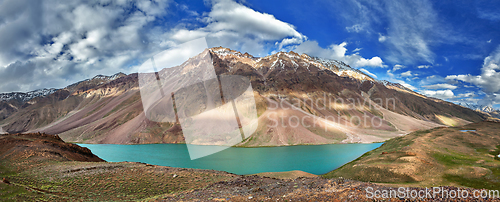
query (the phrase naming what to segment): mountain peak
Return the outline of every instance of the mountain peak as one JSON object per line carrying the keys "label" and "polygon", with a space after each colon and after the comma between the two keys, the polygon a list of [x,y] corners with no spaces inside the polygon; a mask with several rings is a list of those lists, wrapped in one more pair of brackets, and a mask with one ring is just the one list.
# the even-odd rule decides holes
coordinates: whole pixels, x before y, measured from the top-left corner
{"label": "mountain peak", "polygon": [[378,81],[357,69],[351,67],[343,61],[341,61],[310,56],[304,53],[303,54],[299,54],[293,51],[286,52],[282,51],[263,57],[255,57],[247,53],[243,54],[241,52],[222,47],[215,47],[210,49],[215,54],[220,58],[228,61],[233,64],[237,64],[239,62],[249,65],[256,69],[266,68],[265,72],[277,70],[282,71],[292,70],[297,72],[297,68],[304,68],[308,69],[313,66],[323,70],[329,70],[338,75],[344,77],[349,77],[361,81],[369,80],[370,81]]}

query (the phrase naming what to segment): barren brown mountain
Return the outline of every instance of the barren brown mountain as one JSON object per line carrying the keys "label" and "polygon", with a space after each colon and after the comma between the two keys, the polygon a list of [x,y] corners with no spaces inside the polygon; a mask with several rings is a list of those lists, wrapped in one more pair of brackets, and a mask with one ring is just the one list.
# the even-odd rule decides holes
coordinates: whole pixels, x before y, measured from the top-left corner
{"label": "barren brown mountain", "polygon": [[[444,126],[456,126],[488,119],[487,115],[449,102],[421,95],[401,85],[384,81],[379,81],[339,61],[316,58],[291,52],[281,52],[265,57],[255,57],[225,48],[219,47],[210,49],[217,75],[241,75],[250,79],[254,92],[258,114],[258,129],[253,135],[243,141],[239,146],[267,146],[361,142],[375,142],[382,141],[418,130]],[[144,114],[139,89],[137,74],[117,74],[112,76],[99,76],[74,84],[49,95],[35,98],[25,102],[11,100],[0,102],[0,125],[4,131],[9,133],[26,132],[43,132],[60,136],[63,140],[72,142],[133,144],[156,143],[183,143],[184,139],[180,125],[176,123],[159,123],[148,120]],[[190,72],[182,65],[171,69],[187,74]],[[190,100],[175,104],[184,105],[193,104]],[[158,73],[161,75],[167,72],[164,68]],[[279,117],[280,123],[276,123]]]}

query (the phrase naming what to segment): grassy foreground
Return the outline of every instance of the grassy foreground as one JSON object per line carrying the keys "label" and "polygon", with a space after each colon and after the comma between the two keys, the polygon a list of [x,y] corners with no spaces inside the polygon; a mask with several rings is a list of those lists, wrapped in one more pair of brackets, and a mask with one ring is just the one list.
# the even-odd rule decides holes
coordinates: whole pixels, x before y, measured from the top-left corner
{"label": "grassy foreground", "polygon": [[230,179],[237,175],[217,171],[174,168],[131,162],[123,162],[115,163],[105,162],[93,154],[89,150],[70,143],[65,143],[56,136],[40,134],[30,134],[26,135],[19,134],[15,135],[0,135],[0,179],[6,179],[9,183],[0,183],[0,201],[10,200],[25,201],[55,201],[94,200],[100,201],[107,200],[117,201],[128,200],[141,200],[158,197],[162,195],[175,193],[204,187],[215,182]]}
{"label": "grassy foreground", "polygon": [[[482,188],[498,188],[498,178],[499,160],[492,156],[500,153],[498,133],[500,124],[486,122],[466,126],[463,128],[477,130],[470,132],[460,132],[458,128],[441,128],[413,133],[408,136],[392,139],[378,149],[368,153],[356,160],[322,177],[316,176],[298,171],[278,173],[262,173],[257,175],[243,176],[219,171],[165,167],[133,162],[106,163],[87,149],[74,144],[64,142],[57,136],[41,134],[22,134],[0,135],[0,201],[230,201],[368,201],[366,188],[389,189],[395,183],[411,186],[409,189],[417,191],[428,185],[447,185],[446,190],[458,189],[452,185]],[[363,181],[392,183],[390,186]],[[389,198],[384,201],[401,201],[401,198]],[[430,200],[442,201],[447,199],[438,197]],[[476,190],[469,188],[465,190],[471,193]],[[489,202],[496,199],[481,199]]]}
{"label": "grassy foreground", "polygon": [[363,181],[421,187],[430,186],[462,186],[481,189],[483,188],[496,190],[500,189],[500,159],[496,156],[500,155],[500,123],[494,122],[479,122],[460,127],[444,127],[414,132],[407,135],[389,140],[380,147],[367,153],[355,160],[323,176],[328,178],[343,177]]}

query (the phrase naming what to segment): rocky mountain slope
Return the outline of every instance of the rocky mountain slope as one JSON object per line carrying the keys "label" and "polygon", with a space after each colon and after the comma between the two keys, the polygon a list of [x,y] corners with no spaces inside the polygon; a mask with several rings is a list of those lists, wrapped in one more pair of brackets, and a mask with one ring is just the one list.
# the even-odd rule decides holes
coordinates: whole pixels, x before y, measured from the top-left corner
{"label": "rocky mountain slope", "polygon": [[[209,49],[217,76],[238,75],[247,77],[251,82],[257,107],[258,125],[256,132],[238,146],[266,146],[360,142],[372,142],[381,141],[421,129],[426,129],[446,125],[450,126],[461,125],[486,119],[487,115],[447,102],[418,94],[398,84],[376,80],[340,61],[326,60],[292,52],[281,52],[265,57],[255,57],[225,48],[219,47]],[[110,77],[100,76],[74,84],[44,97],[37,97],[24,103],[13,104],[13,100],[0,102],[0,125],[4,131],[11,133],[22,132],[42,132],[59,135],[63,140],[72,142],[133,144],[154,143],[180,143],[184,141],[180,124],[175,121],[169,122],[155,122],[147,119],[144,113],[139,88],[138,74],[118,74]],[[172,72],[180,72],[181,76],[190,75],[189,62],[196,61],[196,57],[179,66],[161,70],[157,73],[162,76]],[[176,97],[176,106],[201,106],[199,110],[204,110],[198,99],[186,99]]]}
{"label": "rocky mountain slope", "polygon": [[6,101],[15,100],[23,103],[28,101],[37,97],[44,97],[49,95],[58,90],[56,89],[52,88],[50,89],[42,89],[28,92],[24,93],[20,92],[4,93],[0,93],[0,101]]}

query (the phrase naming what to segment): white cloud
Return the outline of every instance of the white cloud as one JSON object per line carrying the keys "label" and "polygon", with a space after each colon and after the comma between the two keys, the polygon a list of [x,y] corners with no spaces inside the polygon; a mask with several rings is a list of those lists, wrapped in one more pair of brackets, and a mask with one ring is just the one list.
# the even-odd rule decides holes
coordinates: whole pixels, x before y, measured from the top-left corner
{"label": "white cloud", "polygon": [[360,68],[359,70],[365,73],[373,78],[377,78],[378,77],[374,74],[363,68]]}
{"label": "white cloud", "polygon": [[235,49],[243,49],[248,52],[255,55],[259,55],[265,52],[264,47],[264,43],[273,42],[281,49],[288,45],[299,44],[306,40],[306,36],[298,32],[293,25],[276,19],[273,15],[256,11],[236,2],[229,0],[219,0],[212,2],[212,9],[205,18],[200,19],[200,21],[206,23],[205,27],[193,29],[189,29],[183,26],[179,26],[171,32],[167,33],[164,38],[174,40],[174,43],[180,43],[201,37],[207,37],[210,46],[215,44]]}
{"label": "white cloud", "polygon": [[404,77],[409,77],[413,76],[412,72],[411,71],[408,71],[401,73],[401,76]]}
{"label": "white cloud", "polygon": [[128,65],[140,61],[149,54],[160,49],[157,44],[153,43],[149,40],[150,32],[145,27],[157,17],[166,13],[169,2],[164,0],[118,1],[62,1],[50,0],[30,2],[19,0],[6,0],[1,3],[0,10],[0,59],[0,92],[17,91],[25,91],[48,87],[60,88],[72,83],[100,74],[110,75],[119,72],[131,73]]}
{"label": "white cloud", "polygon": [[387,40],[387,37],[382,35],[382,34],[379,33],[379,37],[378,40],[379,42],[383,42]]}
{"label": "white cloud", "polygon": [[456,96],[459,98],[471,98],[477,96],[474,92],[470,92],[466,93],[462,93]]}
{"label": "white cloud", "polygon": [[[60,2],[56,0],[37,1],[13,0],[5,0],[0,2],[0,88],[0,92],[32,90],[47,87],[61,87],[100,74],[109,75],[119,72],[132,73],[141,61],[166,48],[194,39],[206,36],[209,46],[222,46],[245,51],[256,55],[267,54],[269,44],[275,44],[279,49],[304,42],[308,38],[297,31],[293,25],[279,20],[272,15],[259,12],[229,0],[211,1],[212,11],[192,18],[205,25],[200,28],[190,28],[193,26],[182,21],[173,28],[166,28],[163,24],[151,23],[165,16],[171,0],[110,1],[106,0],[84,1],[77,0]],[[181,9],[188,10],[186,6],[180,5]]]}
{"label": "white cloud", "polygon": [[450,75],[446,77],[446,79],[453,80],[458,80],[473,84],[482,88],[483,91],[487,93],[500,93],[500,45],[496,50],[489,56],[484,59],[483,65],[481,69],[481,75],[469,75],[471,74],[463,75]]}
{"label": "white cloud", "polygon": [[394,77],[394,75],[391,71],[390,69],[386,71],[387,75],[390,77]]}
{"label": "white cloud", "polygon": [[453,90],[459,87],[450,84],[442,83],[440,84],[436,84],[424,86],[422,87],[429,89],[449,89]]}
{"label": "white cloud", "polygon": [[422,90],[424,91],[419,91],[423,94],[430,97],[433,97],[441,99],[448,99],[455,98],[455,96],[452,90],[440,90],[436,91],[428,90]]}
{"label": "white cloud", "polygon": [[305,41],[305,42],[295,47],[294,51],[298,53],[305,53],[314,56],[330,59],[340,60],[345,62],[349,65],[356,68],[361,67],[385,67],[385,66],[381,58],[376,56],[369,59],[364,58],[357,53],[352,54],[350,55],[346,55],[347,49],[345,46],[348,44],[345,42],[338,44],[333,44],[329,46],[329,47],[325,49],[319,46],[316,41]]}
{"label": "white cloud", "polygon": [[463,75],[450,75],[445,78],[451,80],[457,80],[473,84],[476,86],[480,87],[482,91],[486,94],[483,99],[479,100],[477,104],[492,106],[490,105],[500,104],[500,45],[490,56],[486,57],[482,66],[480,75],[469,75],[471,74]]}
{"label": "white cloud", "polygon": [[433,67],[430,65],[420,65],[416,67],[419,69],[427,69]]}
{"label": "white cloud", "polygon": [[394,65],[392,72],[393,71],[395,71],[406,68],[406,66],[398,64]]}
{"label": "white cloud", "polygon": [[358,24],[356,24],[350,27],[346,27],[346,30],[349,32],[354,32],[358,33],[364,31],[364,25]]}
{"label": "white cloud", "polygon": [[[384,60],[390,61],[394,63],[414,64],[420,62],[424,62],[433,63],[435,59],[435,54],[432,47],[438,44],[447,43],[453,43],[459,41],[465,41],[466,37],[461,37],[460,33],[455,33],[448,24],[445,24],[439,16],[439,12],[433,8],[433,2],[428,0],[403,1],[395,0],[343,0],[339,1],[333,1],[329,4],[333,7],[336,15],[340,16],[346,25],[346,29],[350,32],[365,33],[370,37],[373,37],[373,33],[377,33],[378,40],[388,47],[388,52],[384,53]],[[379,28],[383,26],[383,31]]]}
{"label": "white cloud", "polygon": [[496,93],[491,93],[493,94],[488,94],[484,96],[481,100],[478,100],[478,104],[487,106],[491,106],[500,104],[500,94]]}

